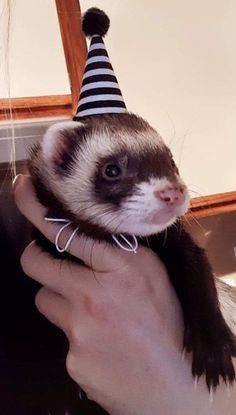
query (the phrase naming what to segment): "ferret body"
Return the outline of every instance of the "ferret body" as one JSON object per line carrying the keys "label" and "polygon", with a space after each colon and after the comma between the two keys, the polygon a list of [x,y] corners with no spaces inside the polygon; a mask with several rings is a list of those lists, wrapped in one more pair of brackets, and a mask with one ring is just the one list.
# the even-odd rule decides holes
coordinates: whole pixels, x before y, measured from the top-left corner
{"label": "ferret body", "polygon": [[208,387],[217,387],[220,377],[231,384],[235,379],[235,373],[231,357],[236,355],[236,341],[221,312],[214,280],[210,265],[203,250],[197,246],[181,225],[180,216],[188,210],[189,200],[188,191],[179,174],[170,152],[159,135],[146,121],[129,113],[96,116],[55,125],[48,130],[41,144],[33,149],[29,163],[29,168],[37,195],[42,204],[48,208],[48,215],[69,220],[82,233],[95,239],[104,240],[113,243],[112,235],[135,235],[141,244],[149,246],[163,261],[182,307],[185,327],[183,346],[187,352],[192,352],[192,372],[194,377],[205,374]]}

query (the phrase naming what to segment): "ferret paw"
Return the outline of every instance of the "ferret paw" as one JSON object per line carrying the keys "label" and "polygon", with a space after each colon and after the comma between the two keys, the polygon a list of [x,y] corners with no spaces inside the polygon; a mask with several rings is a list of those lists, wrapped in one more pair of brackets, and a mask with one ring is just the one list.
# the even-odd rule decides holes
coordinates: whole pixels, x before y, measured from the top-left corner
{"label": "ferret paw", "polygon": [[193,376],[198,378],[205,373],[206,383],[209,391],[214,390],[219,385],[220,377],[223,379],[226,384],[232,384],[236,379],[235,370],[233,365],[232,358],[236,356],[236,339],[222,318],[220,323],[219,321],[209,327],[199,328],[193,332],[188,328],[186,328],[185,333],[184,346],[187,352],[192,352],[192,372]]}

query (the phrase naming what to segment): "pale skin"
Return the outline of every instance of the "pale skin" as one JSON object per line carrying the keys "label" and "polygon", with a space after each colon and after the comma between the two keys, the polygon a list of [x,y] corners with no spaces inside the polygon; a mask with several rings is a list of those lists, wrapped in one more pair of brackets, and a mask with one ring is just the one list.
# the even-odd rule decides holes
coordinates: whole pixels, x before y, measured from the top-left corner
{"label": "pale skin", "polygon": [[[25,273],[42,284],[35,301],[39,311],[66,334],[70,346],[66,363],[69,374],[87,393],[90,398],[95,400],[113,415],[235,415],[236,401],[236,389],[235,385],[229,389],[222,383],[213,397],[213,403],[210,403],[209,394],[203,378],[198,381],[197,388],[191,374],[191,356],[183,356],[182,350],[183,326],[182,316],[179,304],[162,263],[151,251],[143,247],[138,247],[138,254],[128,253],[103,243],[99,243],[77,235],[70,245],[70,253],[84,262],[84,266],[64,260],[55,259],[43,251],[33,241],[24,251],[21,261]],[[60,226],[45,221],[46,210],[36,199],[31,181],[28,176],[20,176],[14,185],[15,197],[18,208],[49,240],[54,241]],[[65,242],[70,232],[66,231],[62,234],[61,243]]]}

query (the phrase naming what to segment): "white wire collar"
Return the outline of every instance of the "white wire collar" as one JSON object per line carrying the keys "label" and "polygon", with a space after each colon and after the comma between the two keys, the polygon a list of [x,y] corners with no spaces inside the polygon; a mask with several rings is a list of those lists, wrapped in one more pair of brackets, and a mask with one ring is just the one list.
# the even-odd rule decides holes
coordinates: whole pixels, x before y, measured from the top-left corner
{"label": "white wire collar", "polygon": [[[72,223],[72,222],[66,219],[45,217],[45,221],[63,223],[62,227],[59,230],[56,235],[55,240],[55,245],[58,252],[61,253],[65,252],[69,248],[72,241],[79,229],[79,226],[72,230],[72,232],[65,244],[64,247],[60,247],[60,239],[61,235],[65,229],[69,227]],[[130,241],[127,237],[122,234],[117,234],[119,235],[112,235],[112,238],[118,247],[125,251],[130,252],[137,253],[138,246],[138,242],[136,237],[134,236],[136,235],[130,235],[131,240]]]}

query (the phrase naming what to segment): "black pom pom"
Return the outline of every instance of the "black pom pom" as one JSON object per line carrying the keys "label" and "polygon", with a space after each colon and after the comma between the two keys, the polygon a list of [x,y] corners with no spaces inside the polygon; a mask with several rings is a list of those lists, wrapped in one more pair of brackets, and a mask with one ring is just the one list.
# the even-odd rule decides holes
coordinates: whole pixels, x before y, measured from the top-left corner
{"label": "black pom pom", "polygon": [[108,30],[110,25],[110,21],[108,16],[101,10],[97,8],[94,7],[87,10],[83,17],[82,26],[83,31],[86,36],[90,37],[94,35],[96,35],[105,36]]}

